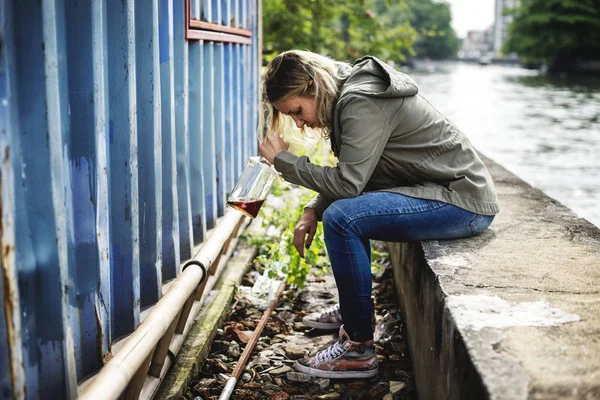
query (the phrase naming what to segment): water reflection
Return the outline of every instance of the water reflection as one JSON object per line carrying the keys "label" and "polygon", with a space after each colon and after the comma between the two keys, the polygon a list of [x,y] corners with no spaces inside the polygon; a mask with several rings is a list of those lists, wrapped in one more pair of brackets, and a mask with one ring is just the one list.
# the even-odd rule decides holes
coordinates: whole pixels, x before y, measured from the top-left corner
{"label": "water reflection", "polygon": [[600,227],[600,78],[563,79],[540,76],[537,72],[514,67],[468,65],[470,64],[439,64],[435,73],[412,72],[411,76],[417,81],[421,93],[435,106],[464,130],[477,148],[534,186],[539,188],[569,207],[582,217]]}

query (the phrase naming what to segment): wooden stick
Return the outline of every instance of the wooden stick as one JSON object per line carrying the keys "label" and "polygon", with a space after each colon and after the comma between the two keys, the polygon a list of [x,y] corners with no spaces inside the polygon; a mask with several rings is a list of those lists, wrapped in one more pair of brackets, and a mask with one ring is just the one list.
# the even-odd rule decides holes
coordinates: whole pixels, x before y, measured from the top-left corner
{"label": "wooden stick", "polygon": [[234,369],[231,376],[227,381],[225,386],[218,400],[228,400],[233,392],[240,376],[260,336],[272,312],[285,288],[285,282],[282,282],[279,287],[274,298],[263,315],[250,339],[246,345],[243,352]]}
{"label": "wooden stick", "polygon": [[241,374],[268,320],[279,299],[285,288],[285,282],[282,282],[279,287],[274,298],[263,315],[260,321],[245,348],[233,371],[232,376],[237,380]]}

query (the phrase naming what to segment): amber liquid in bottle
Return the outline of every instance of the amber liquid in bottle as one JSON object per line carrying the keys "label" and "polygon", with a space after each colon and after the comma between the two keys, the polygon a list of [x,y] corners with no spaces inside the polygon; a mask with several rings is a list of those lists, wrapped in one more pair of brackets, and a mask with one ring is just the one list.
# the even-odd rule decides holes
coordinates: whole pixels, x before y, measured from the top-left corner
{"label": "amber liquid in bottle", "polygon": [[236,200],[234,201],[227,201],[227,205],[240,211],[248,216],[252,218],[256,217],[261,207],[265,200],[247,200],[249,201],[241,200]]}

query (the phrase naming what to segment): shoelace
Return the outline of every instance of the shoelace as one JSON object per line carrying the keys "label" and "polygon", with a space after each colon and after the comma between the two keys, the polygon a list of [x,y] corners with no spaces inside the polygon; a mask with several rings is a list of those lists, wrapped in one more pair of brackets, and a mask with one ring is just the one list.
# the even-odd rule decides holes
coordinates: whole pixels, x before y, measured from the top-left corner
{"label": "shoelace", "polygon": [[340,314],[339,308],[339,304],[335,304],[335,305],[325,310],[323,313],[324,316],[328,316]]}
{"label": "shoelace", "polygon": [[335,342],[335,343],[326,349],[318,353],[315,357],[316,362],[319,363],[326,360],[330,360],[339,356],[345,351],[349,344],[345,342],[344,346],[341,346],[339,342]]}

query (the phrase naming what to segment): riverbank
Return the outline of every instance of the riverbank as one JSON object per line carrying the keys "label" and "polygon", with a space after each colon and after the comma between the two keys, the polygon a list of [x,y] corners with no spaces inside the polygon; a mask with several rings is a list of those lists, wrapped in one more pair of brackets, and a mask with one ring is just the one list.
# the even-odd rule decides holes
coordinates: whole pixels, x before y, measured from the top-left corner
{"label": "riverbank", "polygon": [[496,184],[502,211],[487,231],[478,237],[453,241],[434,241],[406,244],[392,244],[391,255],[414,363],[416,381],[420,397],[430,399],[600,399],[600,290],[600,230],[585,220],[578,218],[563,205],[527,184],[496,163],[485,160]]}
{"label": "riverbank", "polygon": [[484,66],[456,63],[434,63],[435,71],[428,73],[415,72],[410,74],[419,86],[421,94],[454,123],[467,135],[476,148],[533,186],[562,202],[579,216],[587,219],[595,225],[600,227],[600,110],[600,78],[579,79],[550,77],[524,68],[493,65]]}

